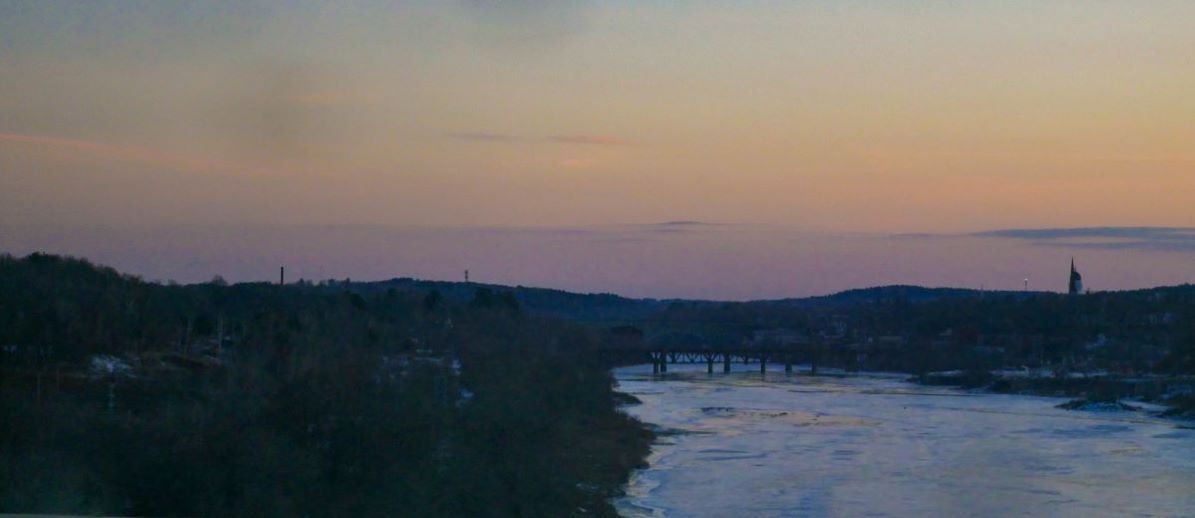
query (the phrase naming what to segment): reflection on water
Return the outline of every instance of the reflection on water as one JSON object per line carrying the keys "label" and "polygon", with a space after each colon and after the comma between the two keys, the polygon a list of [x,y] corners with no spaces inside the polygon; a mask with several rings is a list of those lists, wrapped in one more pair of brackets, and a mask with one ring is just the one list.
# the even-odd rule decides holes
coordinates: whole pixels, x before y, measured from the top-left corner
{"label": "reflection on water", "polygon": [[677,369],[664,377],[652,377],[649,365],[616,370],[621,389],[644,401],[626,411],[663,430],[646,469],[635,475],[618,507],[627,516],[991,516],[995,515],[1188,516],[1195,514],[1195,431],[1178,423],[1130,413],[1077,412],[1053,408],[1062,399],[983,394],[905,384],[899,376],[821,377],[751,372],[706,375],[703,365]]}

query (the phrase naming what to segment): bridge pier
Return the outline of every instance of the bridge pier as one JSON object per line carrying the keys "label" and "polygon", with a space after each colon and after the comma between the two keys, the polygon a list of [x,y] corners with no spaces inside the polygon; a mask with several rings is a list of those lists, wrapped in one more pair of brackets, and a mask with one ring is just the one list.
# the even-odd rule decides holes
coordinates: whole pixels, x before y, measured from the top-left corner
{"label": "bridge pier", "polygon": [[652,360],[653,370],[653,374],[666,373],[667,371],[667,365],[669,361],[669,355],[664,352],[653,352],[648,354]]}
{"label": "bridge pier", "polygon": [[809,362],[809,375],[819,375],[823,362],[834,367],[841,365],[850,372],[859,370],[866,361],[865,353],[850,350],[843,352],[811,347],[775,348],[768,349],[746,346],[741,348],[725,349],[714,349],[706,347],[661,349],[613,349],[608,352],[616,355],[619,360],[638,358],[640,362],[644,357],[652,363],[652,374],[668,373],[668,363],[705,363],[707,375],[715,373],[716,363],[721,362],[723,373],[731,373],[733,364],[740,361],[745,365],[759,361],[759,373],[766,374],[769,362],[783,364],[785,374],[796,373],[800,363]]}

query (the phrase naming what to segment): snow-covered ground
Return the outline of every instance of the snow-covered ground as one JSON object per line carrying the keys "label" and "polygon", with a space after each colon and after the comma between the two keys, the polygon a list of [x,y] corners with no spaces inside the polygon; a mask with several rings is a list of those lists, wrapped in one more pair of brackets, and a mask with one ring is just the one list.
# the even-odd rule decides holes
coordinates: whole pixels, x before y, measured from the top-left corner
{"label": "snow-covered ground", "polygon": [[977,393],[909,384],[892,377],[812,377],[772,372],[761,378],[756,366],[734,366],[743,372],[705,374],[705,365],[673,366],[665,377],[652,377],[649,365],[616,370],[621,389],[640,398],[644,404],[625,409],[645,422],[684,433],[662,435],[649,460],[651,467],[634,475],[626,497],[617,502],[621,513],[631,516],[1124,516],[1189,516],[1195,512],[1195,429],[1183,423],[1153,418],[1135,412],[1090,412],[1056,409],[1066,399]]}

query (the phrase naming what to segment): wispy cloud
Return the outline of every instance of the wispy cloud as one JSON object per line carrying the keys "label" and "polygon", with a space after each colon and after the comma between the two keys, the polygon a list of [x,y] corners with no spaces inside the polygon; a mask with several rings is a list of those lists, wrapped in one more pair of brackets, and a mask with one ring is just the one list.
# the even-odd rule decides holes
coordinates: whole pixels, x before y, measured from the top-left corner
{"label": "wispy cloud", "polygon": [[594,166],[598,163],[595,159],[587,157],[573,157],[559,161],[558,166],[569,169],[586,169]]}
{"label": "wispy cloud", "polygon": [[688,227],[708,225],[713,225],[713,223],[691,220],[676,220],[672,221],[668,221],[657,223],[654,225],[668,227]]}
{"label": "wispy cloud", "polygon": [[666,234],[699,232],[720,224],[691,220],[674,220],[648,224],[644,225],[647,230],[654,233],[662,233]]}
{"label": "wispy cloud", "polygon": [[1012,229],[1005,229],[974,233],[975,237],[1016,239],[1029,241],[1035,244],[1076,248],[1111,249],[1139,249],[1190,252],[1195,252],[1195,228],[1185,227],[1079,227],[1075,228]]}
{"label": "wispy cloud", "polygon": [[473,23],[474,36],[483,49],[489,52],[503,52],[521,54],[546,52],[560,49],[586,27],[589,13],[598,3],[591,0],[570,0],[566,1],[544,0],[463,0],[460,4]]}
{"label": "wispy cloud", "polygon": [[578,145],[603,146],[629,146],[635,144],[629,140],[611,136],[599,135],[553,135],[545,137],[526,137],[518,135],[504,133],[472,131],[470,132],[459,132],[449,133],[448,137],[459,140],[479,142],[502,143],[520,143],[533,142]]}
{"label": "wispy cloud", "polygon": [[607,146],[627,146],[633,143],[627,140],[609,136],[595,135],[556,135],[547,138],[553,142],[567,144],[577,144]]}
{"label": "wispy cloud", "polygon": [[251,167],[241,164],[213,160],[185,154],[148,148],[139,146],[117,145],[96,141],[45,136],[4,133],[0,133],[0,143],[37,146],[75,153],[82,153],[101,158],[146,164],[185,171],[207,173],[268,174],[273,171]]}
{"label": "wispy cloud", "polygon": [[287,94],[279,97],[279,100],[286,103],[292,103],[297,105],[316,106],[331,106],[344,104],[348,104],[352,99],[346,94],[332,91],[314,91],[299,93]]}
{"label": "wispy cloud", "polygon": [[459,132],[455,133],[449,133],[449,137],[460,140],[480,142],[522,142],[528,140],[525,138],[508,134],[484,132]]}

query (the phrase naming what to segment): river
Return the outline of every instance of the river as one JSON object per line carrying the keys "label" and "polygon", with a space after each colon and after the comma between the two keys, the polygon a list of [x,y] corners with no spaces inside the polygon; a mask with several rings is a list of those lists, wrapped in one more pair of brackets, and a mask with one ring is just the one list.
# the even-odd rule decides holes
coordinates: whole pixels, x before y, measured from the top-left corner
{"label": "river", "polygon": [[620,389],[643,400],[625,411],[663,431],[648,460],[650,467],[635,473],[617,507],[624,516],[716,517],[819,516],[1195,516],[1195,429],[1188,423],[1165,420],[1131,412],[1084,412],[1054,408],[1065,399],[980,393],[910,384],[897,375],[813,376],[775,372],[760,376],[757,365],[735,365],[741,372],[706,374],[704,365],[676,365],[664,376],[652,375],[650,365],[615,370]]}

